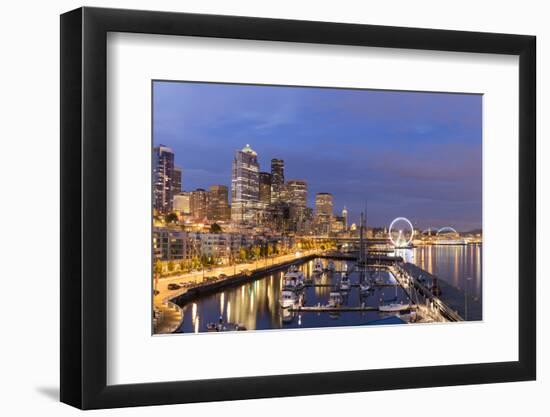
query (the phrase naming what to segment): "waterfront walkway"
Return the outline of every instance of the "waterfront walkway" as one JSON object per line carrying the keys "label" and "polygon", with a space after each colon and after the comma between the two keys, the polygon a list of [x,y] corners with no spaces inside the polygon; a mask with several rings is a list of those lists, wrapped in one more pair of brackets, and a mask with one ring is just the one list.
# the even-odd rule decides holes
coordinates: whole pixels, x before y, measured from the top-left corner
{"label": "waterfront walkway", "polygon": [[[207,278],[212,276],[218,277],[222,274],[226,275],[225,280],[230,280],[233,276],[241,275],[248,270],[252,274],[256,270],[274,267],[303,259],[318,254],[323,253],[318,249],[306,251],[273,257],[267,258],[256,261],[243,264],[225,266],[197,271],[159,279],[155,289],[159,292],[153,297],[153,304],[155,309],[161,312],[161,320],[154,324],[154,334],[171,333],[179,328],[183,319],[183,313],[179,314],[170,306],[170,300],[173,300],[187,292],[193,286],[199,286],[208,283]],[[181,286],[181,288],[174,290],[167,289],[170,284],[176,284]]]}
{"label": "waterfront walkway", "polygon": [[172,333],[176,331],[180,326],[182,322],[183,318],[183,312],[182,308],[171,302],[167,302],[162,304],[156,304],[155,307],[157,313],[157,317],[154,321],[154,334],[163,334]]}

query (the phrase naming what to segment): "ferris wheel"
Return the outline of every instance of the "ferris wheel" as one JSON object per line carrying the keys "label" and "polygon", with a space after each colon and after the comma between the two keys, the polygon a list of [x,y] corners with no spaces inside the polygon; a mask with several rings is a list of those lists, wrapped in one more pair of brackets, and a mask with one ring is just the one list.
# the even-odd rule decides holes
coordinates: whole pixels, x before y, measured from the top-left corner
{"label": "ferris wheel", "polygon": [[396,217],[390,224],[388,231],[388,236],[395,248],[405,248],[410,246],[414,236],[414,228],[411,222],[407,218],[403,217]]}

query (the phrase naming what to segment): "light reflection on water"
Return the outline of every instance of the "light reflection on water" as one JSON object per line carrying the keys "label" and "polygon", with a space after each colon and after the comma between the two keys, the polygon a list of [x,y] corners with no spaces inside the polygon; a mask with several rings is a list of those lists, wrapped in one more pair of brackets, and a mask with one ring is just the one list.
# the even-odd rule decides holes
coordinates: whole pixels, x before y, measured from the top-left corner
{"label": "light reflection on water", "polygon": [[[255,281],[231,288],[227,288],[218,293],[203,297],[184,307],[184,319],[180,332],[206,332],[208,323],[219,323],[220,317],[223,322],[244,325],[248,330],[259,329],[305,328],[359,325],[384,317],[380,312],[341,312],[337,314],[307,312],[298,314],[288,312],[280,308],[279,302],[285,270],[262,277]],[[462,291],[468,281],[468,294],[481,301],[482,291],[482,245],[465,245],[463,246],[425,246],[399,251],[399,255],[407,261],[415,264]],[[332,286],[338,283],[344,262],[351,269],[353,262],[335,261],[336,273],[327,272],[313,279],[318,286],[305,288],[306,305],[327,305]],[[363,302],[367,305],[377,306],[381,300],[385,302],[399,301],[408,302],[406,294],[400,287],[379,287],[368,298],[361,297],[357,288],[353,287],[345,299],[347,305],[358,306]],[[312,277],[313,260],[303,264],[298,268],[308,277]],[[359,272],[351,272],[350,277],[352,284],[357,284],[360,280]],[[394,278],[387,272],[381,271],[388,281]],[[473,279],[467,281],[467,276]]]}
{"label": "light reflection on water", "polygon": [[[482,293],[482,244],[472,244],[470,245],[462,245],[450,246],[442,245],[420,246],[413,249],[402,250],[402,253],[408,262],[413,263],[464,292],[467,283],[468,294],[481,299]],[[472,278],[468,282],[467,278]]]}
{"label": "light reflection on water", "polygon": [[[206,332],[208,323],[218,323],[221,317],[223,322],[244,325],[248,330],[259,329],[302,328],[360,325],[382,317],[379,312],[341,312],[337,314],[310,312],[297,314],[288,312],[280,308],[279,302],[285,270],[266,276],[255,281],[232,288],[226,288],[221,292],[203,297],[184,307],[184,319],[181,331],[185,333],[192,332]],[[307,305],[327,305],[332,285],[338,284],[344,261],[335,261],[336,273],[326,272],[312,280],[320,286],[306,288],[304,292]],[[361,297],[358,288],[353,287],[344,299],[345,304],[358,307],[363,301],[366,305],[377,306],[381,300],[388,302],[399,301],[408,302],[407,297],[401,287],[378,287],[370,297]],[[313,260],[299,266],[307,277],[312,277]],[[350,277],[351,284],[358,284],[361,277],[359,272],[351,272]],[[394,282],[393,276],[384,270],[377,273],[389,282]],[[348,268],[352,267],[353,263],[349,261]]]}

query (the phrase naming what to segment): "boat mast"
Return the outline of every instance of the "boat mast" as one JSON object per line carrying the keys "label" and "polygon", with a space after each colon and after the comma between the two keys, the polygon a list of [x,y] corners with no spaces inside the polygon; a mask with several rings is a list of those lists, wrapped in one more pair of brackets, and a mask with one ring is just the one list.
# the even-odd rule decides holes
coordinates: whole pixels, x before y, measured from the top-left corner
{"label": "boat mast", "polygon": [[364,233],[363,229],[364,219],[364,214],[365,213],[361,212],[360,217],[360,238],[359,259],[359,265],[363,266],[364,264]]}
{"label": "boat mast", "polygon": [[[367,207],[367,201],[365,201],[365,233],[367,236],[368,232],[367,225],[368,220]],[[365,266],[367,262],[368,252],[368,246],[366,241],[364,243],[365,245],[364,250],[365,262]],[[365,236],[365,240],[366,239],[369,237]]]}
{"label": "boat mast", "polygon": [[365,232],[366,234],[366,215],[367,205],[365,202],[365,212],[361,212],[360,221],[360,247],[359,260],[358,264],[361,266],[366,266],[367,262],[367,248],[365,239],[366,239]]}

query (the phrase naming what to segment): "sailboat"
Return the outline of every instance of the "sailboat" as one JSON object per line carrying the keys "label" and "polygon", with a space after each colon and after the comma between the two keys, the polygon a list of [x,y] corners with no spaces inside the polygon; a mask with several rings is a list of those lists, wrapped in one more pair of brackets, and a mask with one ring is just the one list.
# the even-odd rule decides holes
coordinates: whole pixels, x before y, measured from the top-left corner
{"label": "sailboat", "polygon": [[[410,310],[411,308],[411,304],[407,303],[399,302],[390,302],[389,304],[379,305],[379,311],[382,312],[397,312],[397,313]],[[397,300],[397,285],[395,288],[395,296],[394,300]]]}
{"label": "sailboat", "polygon": [[363,295],[368,295],[370,292],[374,290],[374,287],[371,282],[369,276],[369,271],[367,271],[361,270],[360,275],[359,283],[359,287],[360,295],[365,296]]}
{"label": "sailboat", "polygon": [[374,289],[370,282],[366,280],[362,280],[359,285],[360,289],[360,294],[365,295],[369,294],[370,292],[374,290]]}
{"label": "sailboat", "polygon": [[410,304],[400,303],[388,303],[390,304],[380,305],[379,307],[379,311],[382,312],[400,312],[410,310],[411,306]]}
{"label": "sailboat", "polygon": [[376,272],[376,275],[374,279],[375,284],[379,285],[383,285],[385,282],[385,280],[382,275],[380,270],[379,268]]}

